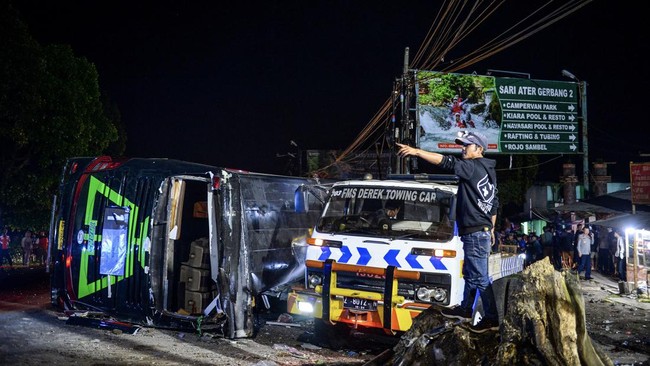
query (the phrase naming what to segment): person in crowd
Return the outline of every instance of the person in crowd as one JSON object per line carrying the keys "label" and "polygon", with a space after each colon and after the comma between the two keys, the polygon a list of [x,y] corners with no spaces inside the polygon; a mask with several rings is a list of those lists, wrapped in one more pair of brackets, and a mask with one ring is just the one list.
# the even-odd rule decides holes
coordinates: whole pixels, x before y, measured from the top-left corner
{"label": "person in crowd", "polygon": [[592,269],[597,269],[598,267],[598,245],[600,238],[600,231],[598,226],[593,226],[591,227],[590,228],[590,232],[592,236],[592,242],[590,256]]}
{"label": "person in crowd", "polygon": [[598,245],[598,270],[601,274],[609,276],[613,273],[611,271],[610,273],[612,260],[610,254],[610,250],[609,248],[611,239],[609,234],[613,232],[611,227],[608,227],[605,233],[599,236]]}
{"label": "person in crowd", "polygon": [[32,247],[31,245],[32,250],[32,254],[30,260],[31,263],[36,263],[40,257],[41,255],[41,251],[39,245],[38,246],[40,237],[38,233],[33,231],[32,236]]}
{"label": "person in crowd", "polygon": [[561,257],[561,267],[564,269],[572,269],[574,266],[574,254],[574,234],[570,225],[567,225],[564,232],[560,237],[560,246],[559,246]]}
{"label": "person in crowd", "polygon": [[528,241],[528,235],[523,233],[518,232],[516,236],[517,243],[518,247],[518,252],[520,253],[524,253],[526,252],[526,248]]}
{"label": "person in crowd", "polygon": [[552,259],[553,255],[553,234],[551,231],[551,225],[547,225],[543,227],[543,232],[540,236],[539,241],[542,247],[543,251],[543,257],[548,257],[552,264],[553,263]]}
{"label": "person in crowd", "polygon": [[504,244],[506,245],[513,246],[517,246],[518,244],[518,243],[515,237],[515,232],[513,231],[509,231],[511,232],[508,232],[504,240]]}
{"label": "person in crowd", "polygon": [[0,235],[0,265],[4,264],[4,259],[7,259],[8,265],[9,263],[10,268],[13,268],[13,264],[10,251],[10,246],[11,239],[8,233],[8,229],[4,227],[2,235]]}
{"label": "person in crowd", "polygon": [[617,249],[614,257],[618,259],[617,264],[617,269],[618,277],[620,281],[627,281],[626,270],[626,258],[627,260],[626,251],[626,245],[622,235],[620,229],[615,229],[615,235],[617,242]]}
{"label": "person in crowd", "polygon": [[32,243],[33,245],[32,232],[29,230],[27,230],[24,235],[24,236],[21,241],[21,246],[23,250],[23,265],[29,265],[31,261],[32,251]]}
{"label": "person in crowd", "polygon": [[535,232],[529,234],[529,239],[526,246],[526,266],[531,264],[542,258],[543,252],[542,247]]}
{"label": "person in crowd", "polygon": [[397,143],[399,157],[413,156],[421,158],[448,171],[452,171],[459,179],[457,209],[457,225],[465,256],[462,268],[462,272],[465,282],[463,299],[461,305],[441,310],[442,315],[449,318],[471,320],[473,315],[473,306],[478,295],[483,305],[484,313],[480,321],[474,324],[470,321],[469,330],[476,333],[481,333],[491,330],[499,330],[499,321],[494,294],[488,271],[488,259],[491,247],[495,240],[494,230],[498,205],[496,172],[494,160],[485,158],[484,155],[488,148],[487,139],[482,133],[464,130],[454,142],[462,146],[462,159],[449,155],[444,155],[415,148]]}
{"label": "person in crowd", "polygon": [[501,247],[505,245],[505,241],[506,237],[505,230],[501,229],[497,232],[496,236],[496,240],[493,244],[491,249],[493,253],[499,252]]}
{"label": "person in crowd", "polygon": [[617,266],[618,262],[618,259],[615,254],[618,248],[618,242],[615,231],[612,227],[612,231],[608,234],[609,254],[610,261],[608,265],[610,269],[609,271],[612,277],[618,277],[618,270]]}
{"label": "person in crowd", "polygon": [[577,224],[576,230],[573,235],[574,235],[573,240],[573,247],[574,249],[573,254],[573,258],[574,268],[578,266],[580,262],[580,257],[577,250],[578,241],[578,237],[583,233],[583,224],[581,224],[583,223]]}
{"label": "person in crowd", "polygon": [[593,241],[594,241],[593,236],[590,231],[589,227],[583,227],[583,233],[579,235],[578,239],[578,243],[576,249],[578,253],[580,260],[578,268],[578,275],[584,271],[585,275],[584,280],[591,280],[591,249]]}
{"label": "person in crowd", "polygon": [[39,234],[38,246],[40,251],[40,257],[38,258],[41,264],[45,264],[47,259],[47,254],[49,241],[47,233],[43,232],[42,230]]}
{"label": "person in crowd", "polygon": [[504,247],[501,247],[502,252],[505,252],[514,254],[518,252],[518,243],[515,237],[515,232],[513,231],[508,231],[505,235],[505,236],[502,243]]}
{"label": "person in crowd", "polygon": [[556,230],[555,226],[551,226],[551,231],[553,235],[552,242],[552,258],[551,262],[557,270],[563,269],[562,268],[561,245],[561,240],[563,232]]}

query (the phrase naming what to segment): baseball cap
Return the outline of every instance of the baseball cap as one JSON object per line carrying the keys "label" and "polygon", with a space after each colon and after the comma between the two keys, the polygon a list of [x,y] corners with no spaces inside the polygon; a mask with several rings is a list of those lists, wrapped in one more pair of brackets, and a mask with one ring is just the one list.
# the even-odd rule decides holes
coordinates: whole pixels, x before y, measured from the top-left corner
{"label": "baseball cap", "polygon": [[487,149],[487,138],[482,134],[478,132],[468,131],[460,131],[455,141],[456,144],[466,145],[475,144],[481,146],[485,152]]}

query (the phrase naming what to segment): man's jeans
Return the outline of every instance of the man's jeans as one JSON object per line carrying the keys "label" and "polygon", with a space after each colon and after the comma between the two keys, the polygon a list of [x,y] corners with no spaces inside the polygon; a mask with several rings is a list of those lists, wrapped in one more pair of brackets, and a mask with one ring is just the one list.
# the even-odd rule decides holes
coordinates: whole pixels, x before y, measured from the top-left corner
{"label": "man's jeans", "polygon": [[626,259],[619,259],[618,263],[617,263],[619,275],[619,279],[622,281],[627,281],[626,270]]}
{"label": "man's jeans", "polygon": [[585,271],[585,278],[591,278],[591,258],[590,254],[585,254],[580,256],[580,263],[578,269],[578,274],[582,272],[583,271]]}
{"label": "man's jeans", "polygon": [[498,314],[496,308],[496,304],[492,287],[488,273],[488,264],[490,252],[491,240],[491,233],[488,231],[479,231],[461,236],[464,252],[464,262],[462,270],[465,282],[464,293],[463,299],[461,303],[461,307],[469,311],[473,308],[476,298],[476,293],[478,289],[483,306],[484,312],[483,318],[489,319],[498,320]]}

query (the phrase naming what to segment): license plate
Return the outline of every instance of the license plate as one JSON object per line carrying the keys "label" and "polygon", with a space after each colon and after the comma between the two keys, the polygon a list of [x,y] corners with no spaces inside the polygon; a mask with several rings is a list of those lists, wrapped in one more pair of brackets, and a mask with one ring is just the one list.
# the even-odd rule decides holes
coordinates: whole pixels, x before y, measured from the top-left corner
{"label": "license plate", "polygon": [[344,297],[344,301],[343,304],[344,308],[350,309],[361,310],[366,310],[373,311],[377,309],[377,303],[376,301],[358,298],[348,297]]}

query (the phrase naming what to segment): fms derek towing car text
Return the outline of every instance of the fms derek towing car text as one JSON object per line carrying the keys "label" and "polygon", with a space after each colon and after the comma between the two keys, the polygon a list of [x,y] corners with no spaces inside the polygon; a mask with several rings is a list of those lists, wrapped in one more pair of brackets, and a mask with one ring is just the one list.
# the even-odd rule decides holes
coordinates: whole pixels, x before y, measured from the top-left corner
{"label": "fms derek towing car text", "polygon": [[322,208],[320,202],[308,213],[295,213],[293,200],[296,189],[302,185],[317,183],[309,179],[252,173],[168,159],[134,159],[115,161],[108,157],[70,159],[65,167],[52,218],[51,262],[52,304],[67,310],[97,310],[123,320],[151,326],[215,330],[228,338],[252,336],[254,310],[271,304],[275,297],[280,298],[282,287],[302,279],[304,259],[294,257],[292,245],[314,225]]}
{"label": "fms derek towing car text", "polygon": [[[295,288],[289,296],[287,305],[290,313],[313,316],[322,319],[321,325],[345,324],[354,327],[377,328],[391,334],[408,330],[412,324],[412,319],[433,304],[448,306],[459,304],[462,300],[464,283],[462,269],[464,254],[455,221],[457,187],[455,177],[443,175],[435,176],[424,175],[419,177],[404,176],[399,180],[361,180],[336,182],[329,189],[329,198],[320,219],[307,240],[305,284]],[[492,280],[520,271],[524,260],[515,255],[509,256],[497,253],[491,255],[489,266]]]}

